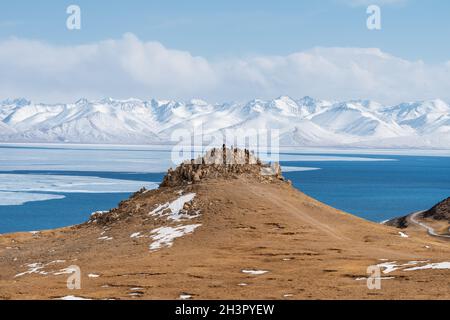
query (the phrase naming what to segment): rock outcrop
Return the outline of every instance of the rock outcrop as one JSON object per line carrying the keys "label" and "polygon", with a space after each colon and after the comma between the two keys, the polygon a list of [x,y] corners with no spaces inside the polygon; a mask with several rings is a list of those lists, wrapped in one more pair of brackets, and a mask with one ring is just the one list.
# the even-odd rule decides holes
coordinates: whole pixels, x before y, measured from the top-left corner
{"label": "rock outcrop", "polygon": [[450,224],[450,198],[447,198],[447,199],[441,202],[429,210],[425,212],[421,215],[423,218],[431,218],[440,221],[445,220],[443,221],[448,221]]}
{"label": "rock outcrop", "polygon": [[207,179],[228,178],[236,178],[240,176],[250,177],[262,181],[271,181],[280,180],[284,181],[282,174],[280,165],[278,163],[266,164],[256,157],[253,152],[246,149],[228,148],[224,144],[223,148],[215,148],[207,151],[205,155],[185,162],[178,166],[175,170],[169,169],[160,186],[163,187],[172,187],[190,184],[195,184]]}
{"label": "rock outcrop", "polygon": [[[450,197],[449,199],[444,200],[436,205],[432,208],[419,214],[417,214],[417,218],[422,219],[426,219],[438,221],[447,221],[450,225]],[[395,218],[388,221],[383,224],[403,229],[408,228],[411,224],[411,217],[413,214],[409,215]]]}

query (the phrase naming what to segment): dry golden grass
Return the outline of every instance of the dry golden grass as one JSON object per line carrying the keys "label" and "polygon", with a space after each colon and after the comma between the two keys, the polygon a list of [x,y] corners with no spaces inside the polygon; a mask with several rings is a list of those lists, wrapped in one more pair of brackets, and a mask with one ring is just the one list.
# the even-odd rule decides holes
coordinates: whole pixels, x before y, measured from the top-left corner
{"label": "dry golden grass", "polygon": [[[369,222],[329,207],[305,195],[284,182],[260,183],[242,178],[210,180],[183,188],[165,188],[141,194],[126,202],[114,213],[117,219],[106,225],[93,223],[35,234],[25,233],[0,236],[0,299],[53,299],[69,295],[97,299],[177,299],[182,294],[188,294],[194,299],[450,299],[450,270],[395,271],[386,275],[395,279],[382,281],[382,290],[369,290],[364,282],[355,279],[367,276],[366,267],[388,261],[395,261],[399,264],[417,260],[435,262],[450,261],[450,242],[429,236],[421,229],[407,230],[408,238],[402,238],[397,229]],[[202,224],[193,234],[176,239],[172,247],[150,252],[149,245],[154,241],[148,237],[155,228],[180,224],[153,217],[148,215],[157,205],[176,199],[181,189],[196,193],[193,208],[201,210],[200,216],[181,224]],[[70,291],[66,287],[67,274],[53,275],[69,265],[78,265],[82,272],[81,290]],[[29,269],[26,264],[51,262],[57,260],[65,261],[48,265],[42,269],[48,274],[28,274],[18,277],[16,275]],[[261,275],[246,274],[241,270],[264,270],[269,272]],[[141,232],[142,238],[129,238],[135,232]],[[113,240],[98,240],[105,235]],[[94,279],[89,274],[100,275]]]}

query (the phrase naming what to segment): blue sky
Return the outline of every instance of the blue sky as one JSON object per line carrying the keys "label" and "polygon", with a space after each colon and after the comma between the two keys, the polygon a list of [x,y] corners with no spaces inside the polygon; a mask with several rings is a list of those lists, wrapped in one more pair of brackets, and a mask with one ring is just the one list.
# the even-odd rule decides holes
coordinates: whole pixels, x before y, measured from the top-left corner
{"label": "blue sky", "polygon": [[[383,30],[370,32],[365,26],[366,16],[364,2],[373,3],[378,1],[352,0],[286,0],[282,1],[252,0],[241,1],[181,0],[157,1],[135,0],[128,1],[86,0],[71,1],[51,0],[42,1],[16,0],[1,4],[0,15],[0,39],[12,36],[44,40],[52,43],[74,44],[120,37],[127,32],[132,32],[144,41],[157,41],[173,49],[187,50],[193,54],[209,57],[254,54],[287,54],[319,46],[328,47],[376,47],[386,52],[409,59],[422,59],[431,63],[445,61],[450,58],[450,20],[450,1],[428,0],[381,1]],[[70,32],[65,29],[66,7],[73,3],[81,6],[83,29],[77,32]]]}
{"label": "blue sky", "polygon": [[[125,1],[87,0],[43,0],[39,1],[17,0],[0,4],[0,99],[23,97],[44,102],[70,102],[81,98],[100,99],[108,96],[121,99],[132,97],[141,98],[187,99],[199,98],[217,102],[276,97],[284,94],[296,98],[307,95],[332,100],[371,99],[386,103],[442,98],[450,102],[450,18],[450,0],[286,0],[282,1],[254,0],[237,1],[175,0],[158,1],[134,0]],[[381,6],[382,30],[370,32],[366,26],[366,7],[374,3]],[[70,32],[66,27],[66,9],[71,3],[81,6],[82,30]]]}

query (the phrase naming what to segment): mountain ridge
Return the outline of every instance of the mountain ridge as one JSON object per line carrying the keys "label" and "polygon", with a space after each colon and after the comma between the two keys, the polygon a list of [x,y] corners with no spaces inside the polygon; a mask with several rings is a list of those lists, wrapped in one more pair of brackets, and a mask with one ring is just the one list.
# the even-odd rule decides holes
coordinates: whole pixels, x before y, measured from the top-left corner
{"label": "mountain ridge", "polygon": [[368,100],[330,101],[315,99],[307,96],[299,99],[284,96],[270,100],[254,99],[248,102],[209,103],[203,100],[193,99],[189,101],[161,100],[154,99],[147,101],[132,98],[123,100],[109,98],[98,100],[81,99],[71,104],[54,104],[34,103],[25,99],[5,100],[0,102],[0,142],[61,143],[76,143],[137,144],[174,143],[171,136],[175,129],[190,131],[194,130],[203,134],[219,135],[226,130],[240,129],[245,131],[278,129],[279,133],[278,138],[283,145],[290,146],[413,148],[450,148],[450,105],[440,99],[402,103],[391,106]]}

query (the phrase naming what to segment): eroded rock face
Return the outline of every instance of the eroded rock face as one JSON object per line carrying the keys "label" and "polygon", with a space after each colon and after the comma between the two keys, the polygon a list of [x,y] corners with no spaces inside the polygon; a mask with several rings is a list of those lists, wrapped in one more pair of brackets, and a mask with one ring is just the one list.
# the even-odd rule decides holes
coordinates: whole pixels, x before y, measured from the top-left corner
{"label": "eroded rock face", "polygon": [[425,218],[432,218],[436,220],[445,220],[450,222],[450,198],[448,198],[435,206],[431,209],[426,212],[424,212],[422,216]]}
{"label": "eroded rock face", "polygon": [[284,180],[281,170],[281,166],[277,163],[271,165],[262,163],[253,153],[246,149],[228,148],[225,147],[221,148],[215,148],[207,151],[205,155],[185,162],[178,166],[175,170],[170,168],[160,187],[171,187],[194,183],[199,183],[203,180],[209,179],[226,178],[234,178],[243,175],[263,181]]}

